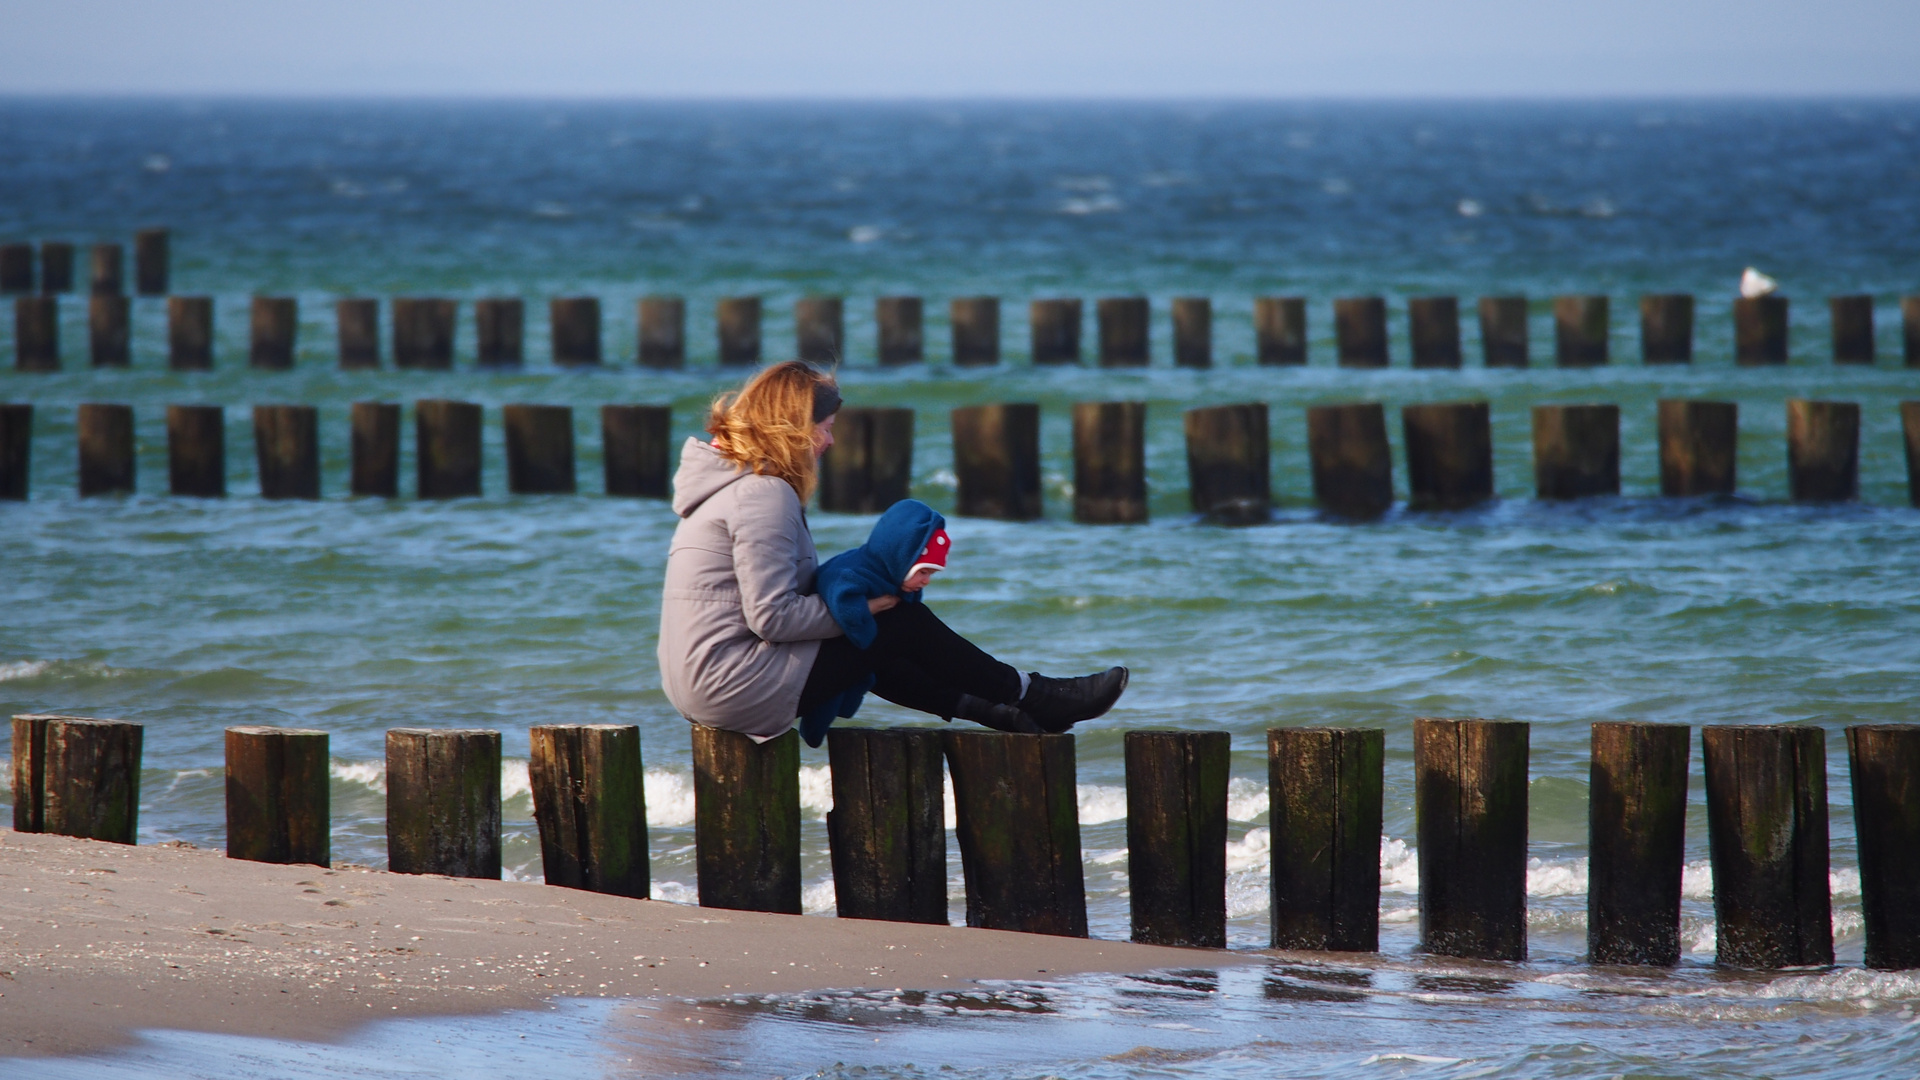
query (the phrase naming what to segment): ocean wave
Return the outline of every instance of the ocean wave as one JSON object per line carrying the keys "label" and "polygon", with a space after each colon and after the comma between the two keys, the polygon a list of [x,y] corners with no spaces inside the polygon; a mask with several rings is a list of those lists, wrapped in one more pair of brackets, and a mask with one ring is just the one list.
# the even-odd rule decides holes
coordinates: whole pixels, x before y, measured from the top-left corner
{"label": "ocean wave", "polygon": [[1083,826],[1125,820],[1127,813],[1126,790],[1122,787],[1110,785],[1082,784],[1077,787],[1077,800],[1079,823]]}
{"label": "ocean wave", "polygon": [[0,663],[0,682],[13,681],[38,677],[52,667],[52,662],[43,660],[31,660]]}
{"label": "ocean wave", "polygon": [[675,881],[654,880],[651,884],[649,897],[654,900],[687,905],[698,905],[698,887]]}
{"label": "ocean wave", "polygon": [[1856,967],[1818,974],[1783,976],[1756,990],[1753,995],[1759,998],[1830,1002],[1857,1002],[1892,1001],[1920,999],[1920,973],[1899,971],[1877,971]]}

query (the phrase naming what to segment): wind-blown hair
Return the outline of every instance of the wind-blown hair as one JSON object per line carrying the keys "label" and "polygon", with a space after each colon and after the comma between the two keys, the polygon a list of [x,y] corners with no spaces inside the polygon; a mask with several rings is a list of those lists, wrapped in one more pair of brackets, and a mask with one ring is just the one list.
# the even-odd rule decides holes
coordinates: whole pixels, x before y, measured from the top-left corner
{"label": "wind-blown hair", "polygon": [[740,468],[786,481],[805,505],[817,483],[817,462],[813,449],[816,401],[823,397],[838,405],[837,383],[831,374],[799,361],[787,361],[764,369],[737,392],[722,394],[712,403],[706,427],[716,452]]}

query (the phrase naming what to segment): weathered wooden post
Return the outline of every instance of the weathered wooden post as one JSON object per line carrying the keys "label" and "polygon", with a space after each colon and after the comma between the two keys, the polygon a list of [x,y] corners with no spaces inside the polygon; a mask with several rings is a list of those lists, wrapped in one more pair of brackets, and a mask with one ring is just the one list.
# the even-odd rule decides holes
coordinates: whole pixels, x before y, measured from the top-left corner
{"label": "weathered wooden post", "polygon": [[924,361],[923,302],[919,296],[877,297],[875,304],[878,361],[881,366],[895,366]]}
{"label": "weathered wooden post", "polygon": [[1207,368],[1212,366],[1212,319],[1211,300],[1206,297],[1175,297],[1171,306],[1174,343],[1174,359],[1177,366],[1188,368]]}
{"label": "weathered wooden post", "polygon": [[1920,401],[1903,401],[1900,405],[1909,488],[1910,502],[1915,508],[1920,508]]}
{"label": "weathered wooden post", "polygon": [[602,363],[601,318],[599,299],[594,297],[550,298],[549,308],[553,362],[559,366],[594,366]]}
{"label": "weathered wooden post", "polygon": [[141,296],[161,296],[169,292],[170,266],[170,232],[164,228],[150,228],[138,231],[135,236],[136,289]]}
{"label": "weathered wooden post", "polygon": [[255,368],[289,370],[294,364],[297,327],[297,302],[295,298],[255,296],[252,301],[251,308],[249,364]]}
{"label": "weathered wooden post", "polygon": [[12,790],[15,832],[46,833],[131,845],[136,842],[143,726],[137,723],[51,714],[25,714],[12,717]]}
{"label": "weathered wooden post", "polygon": [[1663,495],[1670,497],[1734,493],[1736,480],[1737,404],[1732,402],[1696,401],[1669,399],[1658,402],[1658,435]]}
{"label": "weathered wooden post", "polygon": [[1150,306],[1147,297],[1110,297],[1099,299],[1096,306],[1099,337],[1099,358],[1101,367],[1144,367],[1150,363]]}
{"label": "weathered wooden post", "polygon": [[1413,368],[1459,369],[1462,365],[1458,300],[1454,296],[1414,297],[1408,301]]}
{"label": "weathered wooden post", "polygon": [[673,370],[684,368],[686,355],[685,342],[686,305],[684,298],[677,296],[647,296],[640,298],[637,305],[638,335],[637,361],[639,366],[656,369]]}
{"label": "weathered wooden post", "polygon": [[1187,410],[1184,419],[1192,511],[1208,519],[1227,524],[1248,524],[1267,521],[1271,514],[1270,453],[1267,404],[1251,403]]}
{"label": "weathered wooden post", "polygon": [[169,353],[169,367],[173,370],[210,370],[213,366],[213,299],[207,296],[170,296],[167,301]]}
{"label": "weathered wooden post", "polygon": [[1544,499],[1567,499],[1619,494],[1619,407],[1612,404],[1542,405],[1532,407],[1533,455],[1537,497]]}
{"label": "weathered wooden post", "polygon": [[297,498],[316,499],[320,497],[320,458],[317,431],[317,409],[312,405],[256,405],[253,409],[253,422],[261,495],[269,499]]}
{"label": "weathered wooden post", "polygon": [[1369,952],[1378,950],[1379,860],[1383,807],[1384,732],[1378,729],[1308,728],[1268,729],[1269,793],[1271,848],[1271,945],[1278,949]]}
{"label": "weathered wooden post", "polygon": [[1609,297],[1603,295],[1565,295],[1554,298],[1554,315],[1556,330],[1556,365],[1563,368],[1600,366],[1609,363],[1610,311]]}
{"label": "weathered wooden post", "polygon": [[1872,365],[1876,359],[1873,297],[1869,295],[1834,296],[1829,300],[1834,363],[1843,364],[1859,364]]}
{"label": "weathered wooden post", "polygon": [[1743,297],[1734,300],[1736,363],[1741,366],[1782,365],[1788,361],[1788,327],[1789,305],[1786,297],[1777,294],[1750,298]]}
{"label": "weathered wooden post", "polygon": [[796,355],[801,360],[820,365],[834,365],[844,360],[844,299],[837,296],[809,296],[796,300],[794,308]]}
{"label": "weathered wooden post", "polygon": [[501,875],[501,733],[492,730],[399,728],[386,733],[388,859],[391,872],[496,879]]}
{"label": "weathered wooden post", "polygon": [[392,498],[398,496],[401,405],[394,403],[362,401],[352,403],[350,420],[351,434],[351,495]]}
{"label": "weathered wooden post", "polygon": [[1901,303],[1903,330],[1903,361],[1905,366],[1909,368],[1920,367],[1920,295],[1902,297]]}
{"label": "weathered wooden post", "polygon": [[930,729],[834,727],[827,732],[834,805],[827,818],[837,910],[839,917],[948,925],[948,905],[942,733]]}
{"label": "weathered wooden post", "polygon": [[1588,933],[1589,963],[1606,965],[1673,966],[1679,959],[1690,731],[1686,725],[1600,722],[1591,725]]}
{"label": "weathered wooden post", "polygon": [[418,496],[423,499],[479,496],[482,492],[482,458],[481,454],[483,409],[479,404],[438,399],[416,401],[416,453],[418,477]]}
{"label": "weathered wooden post", "polygon": [[540,838],[544,879],[546,884],[634,898],[650,896],[650,870],[640,729],[631,725],[590,724],[531,727],[529,775]]}
{"label": "weathered wooden post", "polygon": [[372,298],[344,298],[335,301],[338,363],[341,370],[378,369],[381,364],[379,321],[379,301]]}
{"label": "weathered wooden post", "polygon": [[225,762],[227,857],[265,863],[330,865],[329,735],[324,731],[260,726],[234,726],[225,730]]}
{"label": "weathered wooden post", "polygon": [[1040,482],[1039,441],[1040,406],[1031,402],[964,407],[953,410],[950,417],[955,475],[957,480],[956,513],[961,516],[1022,520],[1039,519],[1043,512]]}
{"label": "weathered wooden post", "polygon": [[130,338],[130,299],[123,295],[94,295],[89,297],[89,344],[91,361],[94,367],[128,367],[131,361]]}
{"label": "weathered wooden post", "polygon": [[43,241],[40,246],[41,262],[41,291],[44,296],[70,292],[74,289],[74,245],[63,241]]}
{"label": "weathered wooden post", "polygon": [[28,498],[30,490],[33,405],[24,403],[0,403],[0,501],[24,501]]}
{"label": "weathered wooden post", "polygon": [[718,344],[718,362],[723,366],[746,366],[760,363],[762,351],[762,304],[759,296],[721,298],[716,305],[716,325]]}
{"label": "weathered wooden post", "polygon": [[1402,412],[1404,444],[1409,478],[1409,504],[1416,510],[1459,510],[1492,498],[1494,493],[1489,407],[1487,402],[1461,402],[1403,406]]}
{"label": "weathered wooden post", "polygon": [[902,408],[849,408],[842,408],[835,425],[834,444],[819,461],[819,498],[822,511],[877,514],[910,494],[915,411]]}
{"label": "weathered wooden post", "polygon": [[1031,357],[1033,365],[1078,364],[1081,359],[1082,302],[1078,299],[1043,299],[1030,302]]}
{"label": "weathered wooden post", "polygon": [[1832,964],[1833,958],[1830,906],[1825,731],[1814,725],[1728,726],[1703,727],[1704,767],[1719,965],[1761,969]]}
{"label": "weathered wooden post", "polygon": [[225,492],[224,423],[223,406],[169,405],[167,412],[168,447],[170,493],[176,496],[207,497],[223,497]]}
{"label": "weathered wooden post", "polygon": [[79,406],[76,420],[78,451],[78,490],[81,497],[134,492],[136,484],[136,451],[133,409],[131,405],[86,403]]}
{"label": "weathered wooden post", "polygon": [[0,243],[0,294],[19,294],[33,292],[35,285],[35,256],[33,246],[28,243]]}
{"label": "weathered wooden post", "polygon": [[509,492],[513,494],[573,494],[576,490],[575,450],[572,411],[570,406],[517,404],[502,407],[507,456]]}
{"label": "weathered wooden post", "polygon": [[1333,301],[1340,367],[1352,368],[1383,368],[1389,365],[1389,355],[1386,308],[1384,298],[1375,297],[1341,298]]}
{"label": "weathered wooden post", "polygon": [[1844,501],[1857,498],[1860,408],[1857,403],[1792,399],[1787,402],[1788,465],[1790,496],[1793,501]]}
{"label": "weathered wooden post", "polygon": [[123,245],[111,243],[95,244],[90,251],[90,291],[91,295],[118,296],[124,293],[124,279],[125,253]]}
{"label": "weathered wooden post", "polygon": [[1078,937],[1088,935],[1077,803],[1074,738],[1071,734],[1030,735],[968,731],[943,732],[949,770],[955,788],[956,834],[961,852],[967,897],[967,926]]}
{"label": "weathered wooden post", "polygon": [[1145,455],[1146,402],[1082,402],[1073,404],[1074,520],[1084,523],[1136,523],[1148,521]]}
{"label": "weathered wooden post", "polygon": [[1000,303],[998,297],[961,297],[952,299],[949,304],[953,364],[957,366],[983,366],[999,364],[1000,359]]}
{"label": "weathered wooden post", "polygon": [[1124,735],[1127,800],[1128,873],[1133,941],[1154,944],[1225,949],[1226,895],[1227,790],[1230,767],[1230,737],[1228,731],[1176,731],[1128,730]]}
{"label": "weathered wooden post", "polygon": [[1846,729],[1853,799],[1853,816],[1858,846],[1865,931],[1865,965],[1871,968],[1891,970],[1920,968],[1920,861],[1911,857],[1920,847],[1920,726],[1910,724],[1856,725]]}
{"label": "weathered wooden post", "polygon": [[1648,294],[1640,297],[1642,352],[1644,364],[1686,364],[1691,362],[1693,350],[1695,303],[1692,294]]}
{"label": "weathered wooden post", "polygon": [[1299,297],[1256,297],[1254,301],[1254,315],[1257,361],[1262,366],[1284,366],[1303,365],[1308,363],[1306,299]]}
{"label": "weathered wooden post", "polygon": [[394,298],[391,315],[395,367],[443,370],[452,368],[457,307],[455,300],[431,298]]}
{"label": "weathered wooden post", "polygon": [[1386,431],[1383,405],[1377,402],[1310,407],[1307,411],[1308,442],[1315,499],[1326,512],[1342,517],[1363,520],[1378,518],[1390,510],[1393,500],[1391,454]]}
{"label": "weathered wooden post", "polygon": [[1486,960],[1522,961],[1526,959],[1526,878],[1529,725],[1521,722],[1468,719],[1417,718],[1414,739],[1421,949],[1434,954]]}
{"label": "weathered wooden post", "polygon": [[476,338],[476,361],[479,366],[493,368],[518,368],[524,364],[525,316],[525,301],[517,297],[494,297],[475,301],[474,309]]}
{"label": "weathered wooden post", "polygon": [[61,366],[59,338],[58,298],[53,296],[22,296],[15,299],[15,369],[24,372],[57,372]]}
{"label": "weathered wooden post", "polygon": [[669,494],[671,406],[633,405],[604,405],[601,409],[603,471],[606,495],[613,496],[666,498]]}
{"label": "weathered wooden post", "polygon": [[700,906],[792,914],[802,913],[799,787],[799,735],[795,729],[760,744],[740,733],[695,724],[691,726],[694,782],[697,883]]}
{"label": "weathered wooden post", "polygon": [[1528,368],[1530,361],[1529,348],[1528,305],[1526,296],[1488,296],[1478,300],[1478,316],[1482,342],[1484,365],[1489,368]]}

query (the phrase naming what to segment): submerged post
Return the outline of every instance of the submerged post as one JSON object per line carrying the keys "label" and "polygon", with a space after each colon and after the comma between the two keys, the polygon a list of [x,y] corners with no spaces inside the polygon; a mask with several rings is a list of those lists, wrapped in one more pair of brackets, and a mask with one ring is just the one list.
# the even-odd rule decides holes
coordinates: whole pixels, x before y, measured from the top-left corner
{"label": "submerged post", "polygon": [[525,304],[523,299],[516,297],[498,297],[477,300],[474,305],[476,340],[476,361],[479,366],[516,368],[524,365]]}
{"label": "submerged post", "polygon": [[1226,524],[1247,524],[1266,521],[1271,515],[1270,448],[1267,404],[1251,403],[1187,410],[1184,419],[1192,511],[1206,518]]}
{"label": "submerged post", "polygon": [[90,251],[90,292],[94,295],[117,296],[124,294],[125,251],[123,245],[111,243],[95,244]]}
{"label": "submerged post", "polygon": [[1403,406],[1402,410],[1404,447],[1408,466],[1410,506],[1418,510],[1452,510],[1465,508],[1494,497],[1489,405],[1484,401]]}
{"label": "submerged post", "polygon": [[15,370],[25,372],[46,372],[59,371],[61,364],[59,336],[58,299],[52,296],[20,296],[15,299]]}
{"label": "submerged post", "polygon": [[210,370],[213,365],[213,300],[206,296],[169,296],[168,304],[169,367],[173,370]]}
{"label": "submerged post", "polygon": [[482,460],[481,453],[483,410],[479,404],[438,399],[416,401],[416,452],[418,476],[418,496],[423,499],[479,496],[482,492]]}
{"label": "submerged post", "polygon": [[1792,399],[1787,402],[1788,467],[1790,494],[1793,501],[1845,501],[1857,498],[1860,409],[1857,403]]}
{"label": "submerged post", "polygon": [[1777,294],[1751,298],[1739,298],[1734,301],[1736,363],[1741,366],[1785,365],[1788,358],[1788,299]]}
{"label": "submerged post", "polygon": [[1736,480],[1737,404],[1732,402],[1696,401],[1669,399],[1658,402],[1658,435],[1663,496],[1671,497],[1734,493]]}
{"label": "submerged post", "polygon": [[33,421],[33,405],[24,403],[0,403],[0,501],[24,501],[29,497],[31,469],[31,441]]}
{"label": "submerged post", "polygon": [[1509,721],[1418,718],[1414,730],[1415,780],[1420,898],[1421,950],[1434,954],[1486,960],[1523,961],[1526,957],[1526,873],[1529,724]]}
{"label": "submerged post", "polygon": [[1000,303],[998,297],[962,297],[952,299],[949,304],[949,316],[951,331],[952,363],[957,366],[983,366],[999,364],[1000,358]]}
{"label": "submerged post", "polygon": [[343,370],[378,369],[381,364],[379,317],[379,301],[372,298],[345,298],[335,301],[338,367]]}
{"label": "submerged post", "polygon": [[225,769],[227,857],[265,863],[330,865],[329,735],[324,731],[261,726],[234,726],[225,730]]}
{"label": "submerged post", "polygon": [[557,366],[596,366],[602,363],[601,316],[599,300],[595,297],[550,298],[549,305],[552,357]]}
{"label": "submerged post", "polygon": [[1350,368],[1383,368],[1389,365],[1389,355],[1386,307],[1383,297],[1340,298],[1333,301],[1340,366]]}
{"label": "submerged post", "polygon": [[685,340],[686,306],[684,298],[677,296],[647,296],[640,298],[637,305],[638,333],[637,363],[642,367],[664,370],[684,369],[686,355]]}
{"label": "submerged post", "polygon": [[724,297],[716,302],[717,359],[721,366],[750,366],[760,363],[762,351],[762,302],[759,296]]}
{"label": "submerged post", "polygon": [[671,406],[635,405],[606,405],[601,407],[602,447],[605,494],[612,496],[665,498],[669,493]]}
{"label": "submerged post", "polygon": [[1873,365],[1876,358],[1873,297],[1869,295],[1832,296],[1829,302],[1834,363]]}
{"label": "submerged post", "polygon": [[131,845],[136,842],[143,726],[137,723],[52,714],[25,714],[12,717],[12,789],[15,832],[45,833]]}
{"label": "submerged post", "polygon": [[391,872],[496,879],[501,875],[500,821],[501,737],[498,731],[478,729],[437,729],[403,728],[389,730],[386,736],[388,853]]}
{"label": "submerged post", "polygon": [[1174,359],[1177,366],[1188,368],[1209,368],[1213,364],[1211,300],[1206,297],[1175,297],[1171,306],[1174,341]]}
{"label": "submerged post", "polygon": [[910,495],[915,411],[902,408],[843,408],[836,423],[834,444],[819,461],[820,509],[831,512],[878,513]]}
{"label": "submerged post", "polygon": [[521,404],[503,406],[509,492],[513,494],[573,494],[576,490],[575,454],[572,410],[570,406]]}
{"label": "submerged post", "polygon": [[837,296],[809,296],[796,300],[794,307],[796,354],[800,360],[819,365],[839,364],[845,357],[844,342],[844,299]]}
{"label": "submerged post", "polygon": [[1277,728],[1268,730],[1270,833],[1272,837],[1271,872],[1271,946],[1277,949],[1372,952],[1378,950],[1379,864],[1383,808],[1384,731],[1377,729],[1323,728]]}
{"label": "submerged post", "polygon": [[735,732],[695,724],[691,726],[694,781],[697,884],[700,906],[800,915],[802,909],[799,802],[799,733],[792,729],[762,744]]}
{"label": "submerged post", "polygon": [[1457,369],[1463,365],[1460,338],[1460,323],[1457,298],[1452,296],[1410,298],[1408,305],[1413,367]]}
{"label": "submerged post", "polygon": [[83,497],[135,491],[136,469],[134,418],[132,405],[87,403],[79,406],[76,420],[78,451],[78,492]]}
{"label": "submerged post", "polygon": [[1139,523],[1148,520],[1145,457],[1146,402],[1080,402],[1073,405],[1074,520],[1084,523]]}
{"label": "submerged post", "polygon": [[1285,366],[1304,365],[1308,362],[1306,310],[1305,299],[1300,297],[1255,297],[1254,314],[1257,362],[1262,366]]}
{"label": "submerged post", "polygon": [[1920,847],[1920,726],[1908,724],[1856,725],[1846,729],[1865,923],[1865,965],[1871,968],[1888,970],[1920,968],[1920,861],[1912,857]]}
{"label": "submerged post", "polygon": [[930,729],[833,727],[827,733],[834,806],[827,819],[837,911],[840,917],[948,925],[948,905],[942,733]]}
{"label": "submerged post", "polygon": [[1619,407],[1611,404],[1541,405],[1532,409],[1533,454],[1537,497],[1544,499],[1568,499],[1619,494]]}
{"label": "submerged post", "polygon": [[1315,499],[1327,513],[1363,521],[1380,517],[1391,508],[1393,497],[1391,456],[1382,404],[1375,402],[1310,407],[1307,411],[1308,442]]}
{"label": "submerged post", "polygon": [[270,499],[298,498],[315,499],[320,498],[320,458],[317,431],[317,411],[315,407],[302,405],[258,405],[253,407],[253,423],[261,496]]}
{"label": "submerged post", "polygon": [[1909,368],[1920,367],[1920,295],[1904,296],[1901,302],[1903,338],[1903,361],[1905,366]]}
{"label": "submerged post", "polygon": [[352,403],[350,420],[351,434],[351,495],[392,498],[398,495],[401,406],[396,403],[362,401]]}
{"label": "submerged post", "polygon": [[1150,363],[1149,327],[1150,309],[1147,297],[1108,297],[1097,301],[1100,367],[1144,367]]}
{"label": "submerged post", "polygon": [[1647,294],[1640,298],[1641,329],[1643,364],[1688,364],[1692,360],[1695,304],[1692,294]]}
{"label": "submerged post", "polygon": [[1043,299],[1030,302],[1031,359],[1034,365],[1078,364],[1081,359],[1082,302],[1078,299]]}
{"label": "submerged post", "polygon": [[1128,873],[1133,941],[1153,944],[1215,948],[1226,948],[1226,890],[1227,790],[1230,766],[1229,732],[1128,730],[1124,735],[1127,805]]}
{"label": "submerged post", "polygon": [[249,363],[250,367],[283,370],[294,365],[297,328],[297,302],[295,298],[255,296],[251,303]]}
{"label": "submerged post", "polygon": [[41,262],[41,291],[44,296],[74,291],[74,247],[72,243],[61,241],[43,241],[40,246]]}
{"label": "submerged post", "polygon": [[1075,777],[1074,738],[1071,734],[1031,735],[968,731],[943,732],[957,815],[955,830],[962,856],[967,898],[967,926],[1077,937],[1088,936]]}
{"label": "submerged post", "polygon": [[1479,298],[1478,317],[1482,341],[1484,365],[1489,368],[1527,368],[1530,362],[1529,349],[1528,304],[1525,296],[1492,296]]}
{"label": "submerged post", "polygon": [[91,363],[95,367],[128,367],[131,361],[130,330],[131,300],[123,294],[95,295],[89,297],[89,342]]}
{"label": "submerged post", "polygon": [[19,294],[33,292],[35,285],[35,256],[33,246],[29,243],[15,243],[0,244],[0,294]]}
{"label": "submerged post", "polygon": [[1759,969],[1832,964],[1833,954],[1830,911],[1825,731],[1814,725],[1708,726],[1702,731],[1718,962],[1721,966]]}
{"label": "submerged post", "polygon": [[1589,963],[1607,965],[1673,966],[1679,959],[1690,731],[1687,725],[1599,722],[1591,726],[1588,931]]}
{"label": "submerged post", "polygon": [[887,367],[922,362],[924,358],[923,303],[919,296],[894,296],[876,298],[875,305],[878,363]]}
{"label": "submerged post", "polygon": [[950,418],[956,486],[956,515],[1014,520],[1033,520],[1042,517],[1043,509],[1040,484],[1039,439],[1040,406],[1029,402],[964,407],[953,410]]}
{"label": "submerged post", "polygon": [[170,492],[174,496],[221,497],[225,495],[224,418],[222,406],[170,405],[167,411],[168,448]]}
{"label": "submerged post", "polygon": [[631,725],[592,724],[535,726],[530,729],[529,778],[540,839],[544,880],[546,884],[634,898],[648,898],[651,889],[642,755],[639,728]]}
{"label": "submerged post", "polygon": [[1910,500],[1911,505],[1920,509],[1920,401],[1908,401],[1900,402],[1900,407]]}
{"label": "submerged post", "polygon": [[161,296],[169,292],[170,264],[170,232],[164,228],[151,228],[138,231],[135,235],[136,288],[141,296]]}
{"label": "submerged post", "polygon": [[1609,297],[1603,295],[1565,295],[1554,298],[1554,313],[1556,332],[1556,365],[1563,368],[1600,366],[1609,363],[1610,311]]}
{"label": "submerged post", "polygon": [[422,298],[395,298],[392,302],[393,353],[396,367],[444,370],[452,368],[457,302],[450,299]]}

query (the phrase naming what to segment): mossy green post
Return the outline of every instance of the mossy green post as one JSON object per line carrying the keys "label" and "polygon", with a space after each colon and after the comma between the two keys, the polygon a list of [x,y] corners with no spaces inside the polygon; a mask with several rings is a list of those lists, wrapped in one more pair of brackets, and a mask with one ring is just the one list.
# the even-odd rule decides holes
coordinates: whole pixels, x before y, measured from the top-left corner
{"label": "mossy green post", "polygon": [[967,926],[1084,938],[1088,932],[1077,806],[1073,736],[951,731],[944,733],[948,766],[955,787],[956,827],[967,891]]}
{"label": "mossy green post", "polygon": [[1595,964],[1673,966],[1680,956],[1680,912],[1691,730],[1685,725],[1603,722],[1591,726],[1588,933],[1589,961]]}
{"label": "mossy green post", "polygon": [[1509,721],[1418,718],[1414,730],[1416,824],[1420,889],[1421,951],[1445,956],[1518,962],[1526,959],[1526,879],[1529,724]]}
{"label": "mossy green post", "polygon": [[393,872],[498,879],[501,873],[500,803],[501,737],[498,731],[478,729],[407,729],[387,731],[387,819],[389,867]]}
{"label": "mossy green post", "polygon": [[1812,725],[1728,726],[1708,726],[1702,731],[1710,850],[1713,872],[1718,964],[1759,970],[1833,963],[1830,897],[1825,731]]}
{"label": "mossy green post", "polygon": [[706,907],[794,914],[802,913],[799,782],[799,734],[794,729],[761,744],[740,733],[695,724],[691,726],[695,804],[696,864],[699,904]]}
{"label": "mossy green post", "polygon": [[51,714],[25,714],[12,717],[14,829],[19,832],[39,832],[125,844],[136,843],[140,770],[144,728],[138,723]]}
{"label": "mossy green post", "polygon": [[842,917],[948,925],[948,905],[942,733],[932,729],[835,727],[827,735],[834,803],[827,820],[838,914]]}
{"label": "mossy green post", "polygon": [[529,772],[536,820],[539,828],[544,877],[547,884],[635,898],[650,896],[650,873],[642,753],[637,725],[542,725],[531,728]]}
{"label": "mossy green post", "polygon": [[225,761],[227,849],[228,858],[270,863],[330,865],[329,735],[324,731],[256,726],[239,726],[225,729]]}
{"label": "mossy green post", "polygon": [[1131,730],[1124,735],[1127,800],[1128,870],[1132,940],[1143,943],[1214,948],[1226,948],[1226,897],[1227,790],[1230,766],[1230,735],[1224,731],[1169,731]]}
{"label": "mossy green post", "polygon": [[1920,969],[1920,860],[1912,857],[1920,848],[1920,727],[1912,724],[1858,725],[1847,729],[1855,827],[1859,851],[1865,931],[1865,964],[1876,969]]}
{"label": "mossy green post", "polygon": [[1271,943],[1274,948],[1326,951],[1378,951],[1379,860],[1383,799],[1384,732],[1378,729],[1300,727],[1268,730],[1269,793],[1271,848]]}

